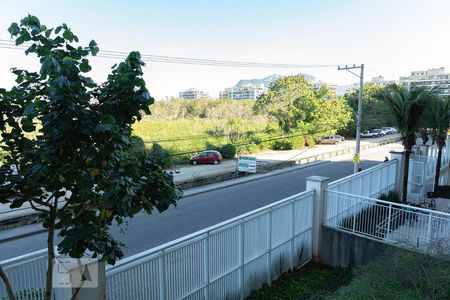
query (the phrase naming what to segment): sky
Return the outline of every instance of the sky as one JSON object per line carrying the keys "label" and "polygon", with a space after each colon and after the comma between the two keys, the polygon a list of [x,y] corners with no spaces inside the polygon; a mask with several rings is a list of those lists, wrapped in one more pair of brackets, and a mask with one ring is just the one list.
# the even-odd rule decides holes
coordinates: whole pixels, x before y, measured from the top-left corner
{"label": "sky", "polygon": [[[0,39],[11,39],[7,29],[12,22],[18,22],[28,14],[36,15],[46,27],[55,27],[65,22],[80,39],[80,43],[86,45],[94,38],[101,50],[126,51],[137,50],[145,54],[272,63],[285,63],[314,65],[365,64],[365,81],[370,81],[372,77],[382,75],[387,79],[396,79],[415,70],[444,67],[450,72],[450,0],[379,0],[375,1],[347,0],[288,0],[266,1],[249,0],[205,1],[197,0],[183,1],[157,0],[147,1],[129,0],[125,1],[81,0],[74,1],[58,0],[1,0],[0,5]],[[235,85],[239,79],[262,78],[271,74],[285,75],[303,73],[312,75],[325,82],[343,85],[357,82],[358,78],[344,71],[337,71],[337,67],[297,69],[236,68],[158,63],[148,63],[144,70],[144,77],[151,94],[158,99],[178,95],[179,91],[194,87],[208,92],[217,98],[219,90]],[[0,87],[11,88],[15,78],[10,74],[10,67],[38,70],[37,57],[26,57],[23,51],[0,48]],[[121,60],[95,57],[90,59],[93,68],[90,75],[97,82],[104,82],[111,66]]]}

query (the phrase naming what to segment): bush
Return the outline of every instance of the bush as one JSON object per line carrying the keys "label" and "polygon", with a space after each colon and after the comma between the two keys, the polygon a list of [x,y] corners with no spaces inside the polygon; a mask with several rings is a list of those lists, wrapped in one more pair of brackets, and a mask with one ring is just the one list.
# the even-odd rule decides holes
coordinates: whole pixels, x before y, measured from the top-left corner
{"label": "bush", "polygon": [[162,147],[161,145],[157,143],[153,143],[153,145],[150,151],[149,150],[149,155],[151,160],[157,162],[165,169],[166,169],[170,168],[173,164],[172,158],[170,152]]}
{"label": "bush", "polygon": [[275,140],[271,145],[271,149],[274,150],[292,150],[293,148],[293,144],[291,141],[287,140]]}
{"label": "bush", "polygon": [[221,153],[223,158],[225,158],[230,159],[235,157],[236,153],[236,146],[235,146],[231,144],[227,144],[221,147]]}
{"label": "bush", "polygon": [[258,144],[251,143],[251,144],[243,146],[244,147],[239,147],[239,154],[249,154],[256,153],[260,151],[260,146],[256,145]]}

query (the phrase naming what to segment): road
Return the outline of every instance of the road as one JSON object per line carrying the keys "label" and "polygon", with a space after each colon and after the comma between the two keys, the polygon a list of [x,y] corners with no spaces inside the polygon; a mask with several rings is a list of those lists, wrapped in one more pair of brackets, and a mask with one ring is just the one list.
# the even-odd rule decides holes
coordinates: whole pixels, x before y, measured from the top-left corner
{"label": "road", "polygon": [[[111,229],[114,237],[126,243],[127,247],[124,251],[126,256],[132,255],[169,241],[173,240],[236,216],[279,200],[304,190],[306,185],[305,179],[310,176],[315,175],[325,176],[335,180],[351,174],[353,170],[353,165],[351,161],[351,155],[342,155],[331,159],[321,164],[284,173],[204,193],[182,198],[176,208],[171,208],[161,214],[157,213],[150,216],[141,214],[130,220],[127,226],[115,227]],[[3,243],[0,246],[0,261],[9,258],[45,248],[46,235],[43,233]],[[362,157],[362,168],[366,169],[382,162],[391,150],[402,150],[401,144],[391,144],[364,151]]]}

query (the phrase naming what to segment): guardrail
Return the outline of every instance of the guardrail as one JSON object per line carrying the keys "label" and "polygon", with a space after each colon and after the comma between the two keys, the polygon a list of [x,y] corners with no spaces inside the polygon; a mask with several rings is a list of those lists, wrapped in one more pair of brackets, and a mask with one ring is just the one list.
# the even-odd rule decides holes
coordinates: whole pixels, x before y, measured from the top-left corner
{"label": "guardrail", "polygon": [[339,214],[325,220],[325,225],[329,227],[358,235],[400,247],[434,255],[445,255],[450,254],[450,214],[442,212],[365,197],[336,191],[328,190],[325,195],[325,200],[326,206],[333,202],[341,206],[349,208]]}
{"label": "guardrail", "polygon": [[187,236],[120,261],[116,265],[107,268],[107,299],[178,299],[189,297],[207,299],[229,299],[242,298],[265,283],[269,283],[290,268],[307,263],[311,259],[313,192],[303,192],[272,204]]}

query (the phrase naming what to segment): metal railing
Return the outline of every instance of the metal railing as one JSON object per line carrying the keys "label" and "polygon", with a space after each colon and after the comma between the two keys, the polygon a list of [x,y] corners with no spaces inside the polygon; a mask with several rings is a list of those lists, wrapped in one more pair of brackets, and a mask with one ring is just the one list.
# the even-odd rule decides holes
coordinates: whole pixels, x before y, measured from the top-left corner
{"label": "metal railing", "polygon": [[241,299],[265,283],[269,283],[290,268],[307,263],[312,258],[312,226],[313,192],[304,192],[240,216],[120,261],[116,265],[107,268],[107,299],[180,299],[184,298],[219,299]]}
{"label": "metal railing", "polygon": [[[330,183],[328,186],[328,190],[369,197],[377,197],[383,194],[387,195],[390,191],[394,190],[396,182],[396,175],[398,164],[398,160],[393,160],[388,162],[378,165],[364,171],[356,173]],[[329,201],[325,210],[325,218],[328,219],[336,218],[336,220],[340,220],[346,213],[356,211],[362,209],[361,205],[357,206],[351,202],[335,202]]]}
{"label": "metal railing", "polygon": [[[240,299],[259,287],[276,279],[285,271],[309,262],[312,256],[312,234],[313,200],[314,192],[310,191],[295,195],[168,243],[119,261],[116,265],[107,267],[107,291],[108,299],[180,299],[186,297],[212,299]],[[28,296],[32,291],[43,291],[45,286],[45,276],[47,268],[47,250],[38,251],[1,262],[11,281],[14,291],[27,291]],[[6,298],[6,291],[0,283],[0,299]],[[26,299],[40,299],[37,292],[35,297]]]}
{"label": "metal railing", "polygon": [[394,186],[396,182],[396,172],[398,164],[398,160],[391,160],[391,161],[378,165],[361,172],[356,173],[330,183],[327,189],[331,190],[369,197],[376,197],[383,193],[388,193]]}
{"label": "metal railing", "polygon": [[[44,295],[47,266],[47,249],[43,249],[38,251],[37,251],[10,259],[2,261],[1,264],[9,278],[14,291],[19,295],[28,295],[22,299],[32,300],[38,300],[43,299],[42,295]],[[7,292],[2,282],[0,285],[0,299],[7,299]]]}
{"label": "metal railing", "polygon": [[348,209],[343,211],[339,211],[333,214],[329,214],[331,217],[325,219],[326,226],[341,230],[401,247],[425,253],[436,254],[450,254],[450,214],[442,212],[365,197],[336,191],[327,190],[325,193],[325,204],[328,208],[330,203],[338,204],[333,207],[348,207]]}

